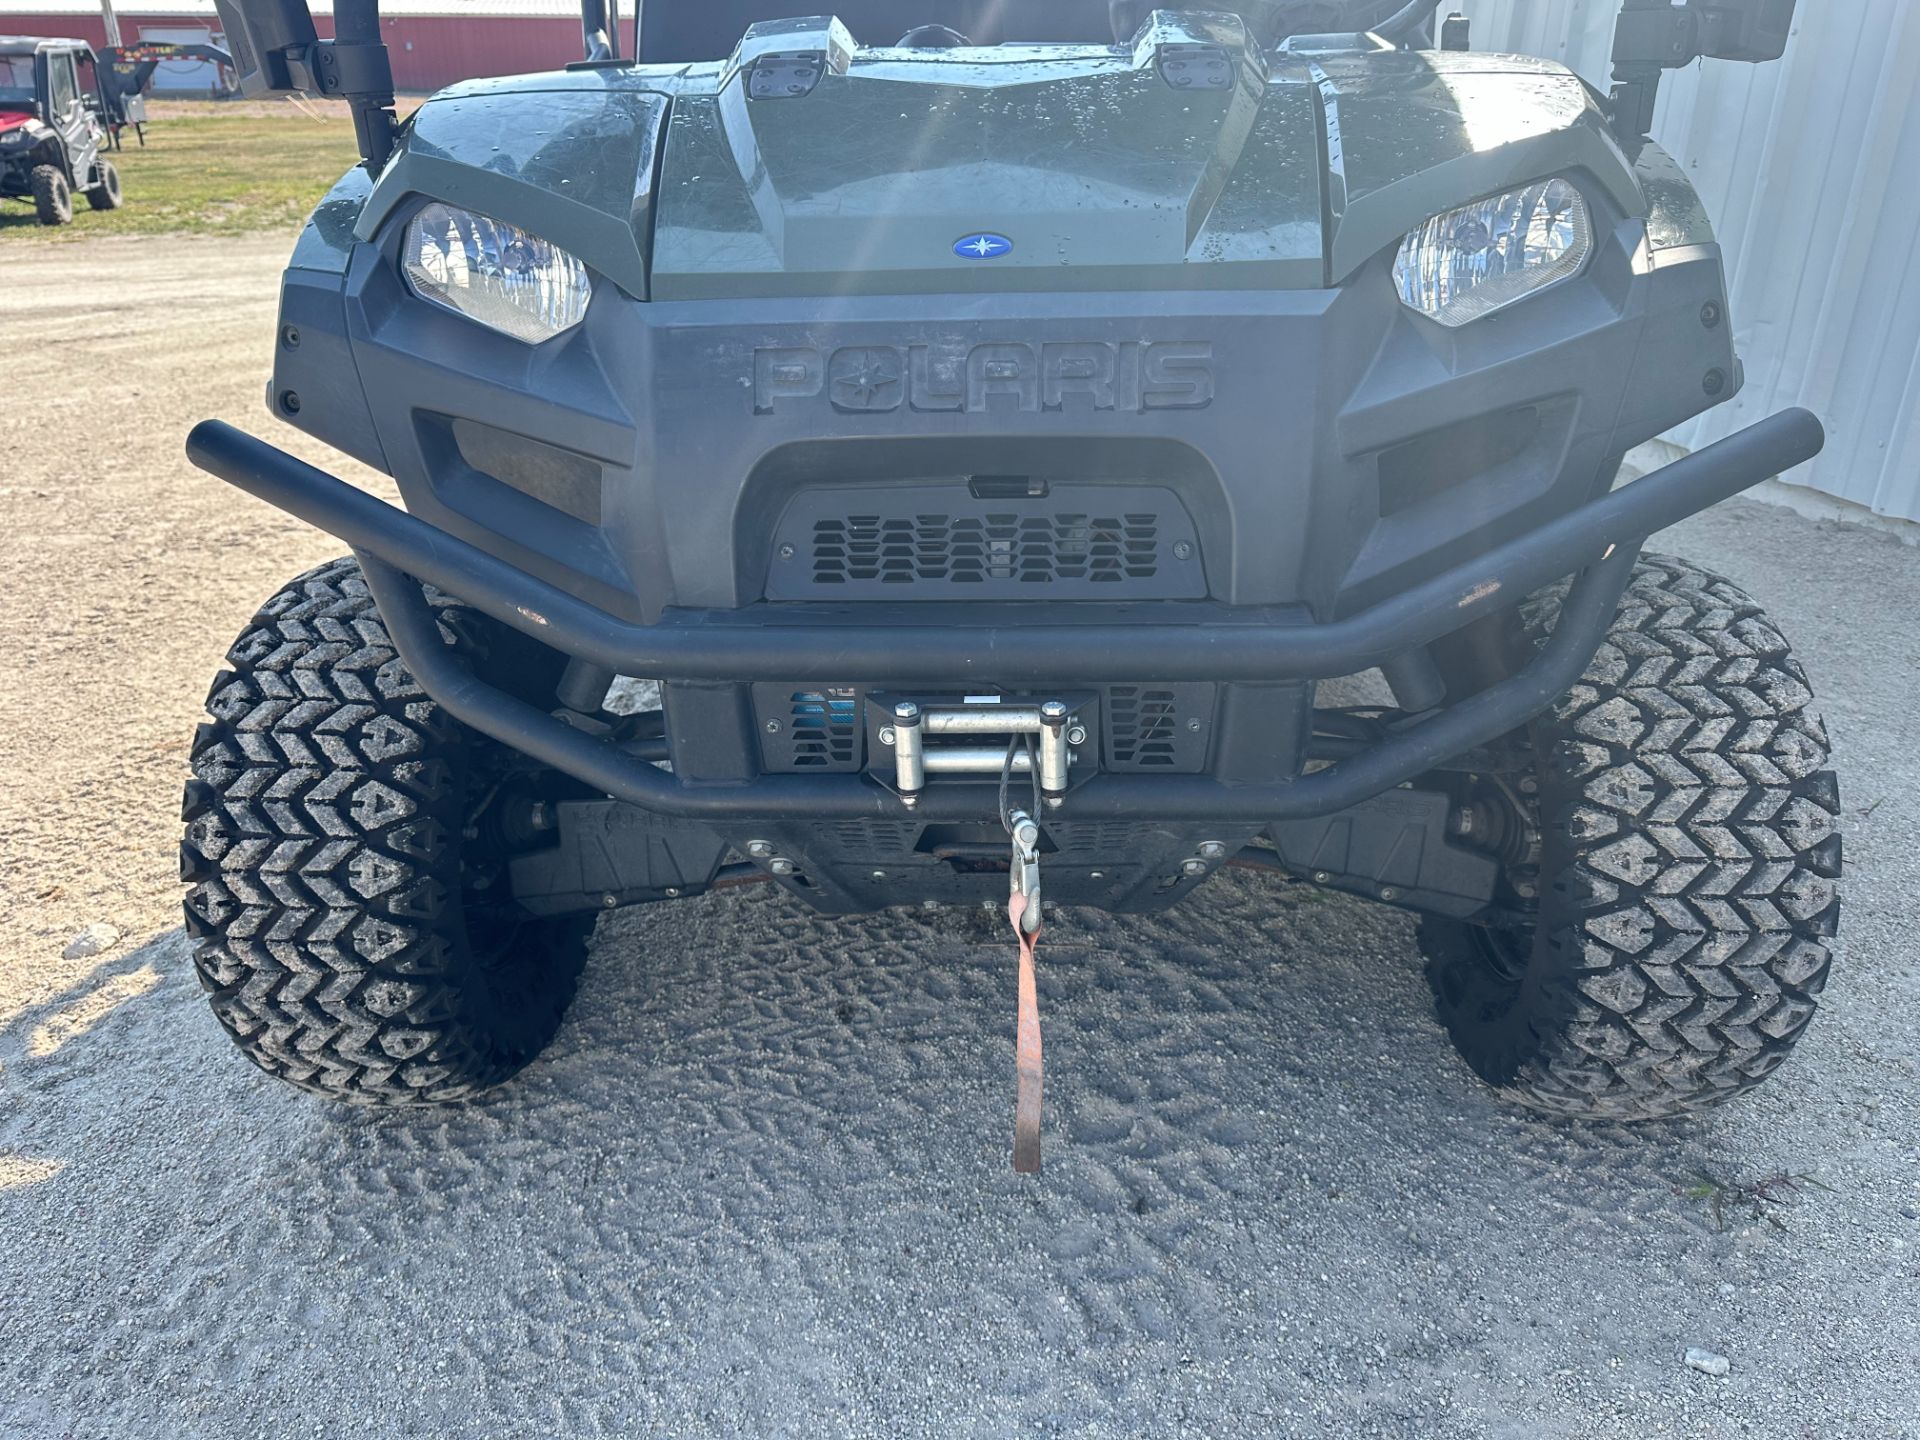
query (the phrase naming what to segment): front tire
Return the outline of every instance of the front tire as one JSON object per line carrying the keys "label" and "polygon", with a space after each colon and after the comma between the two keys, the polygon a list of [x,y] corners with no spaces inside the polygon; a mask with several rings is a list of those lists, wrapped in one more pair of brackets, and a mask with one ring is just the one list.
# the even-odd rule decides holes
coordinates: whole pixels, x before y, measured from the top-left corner
{"label": "front tire", "polygon": [[73,217],[72,193],[66,175],[58,166],[43,165],[33,168],[30,177],[30,185],[37,218],[42,226],[55,226],[69,223]]}
{"label": "front tire", "polygon": [[[1730,582],[1675,558],[1643,557],[1609,634],[1582,680],[1532,731],[1538,771],[1538,864],[1508,893],[1539,896],[1530,932],[1427,919],[1419,932],[1440,1017],[1457,1049],[1479,1075],[1513,1101],[1560,1116],[1625,1121],[1670,1117],[1744,1092],[1781,1065],[1807,1027],[1828,974],[1841,864],[1837,790],[1823,725],[1807,708],[1813,696],[1785,641],[1757,606]],[[1536,643],[1552,627],[1564,586],[1529,604],[1524,625]]]}
{"label": "front tire", "polygon": [[[216,678],[192,751],[182,863],[195,965],[216,1016],[243,1053],[263,1070],[317,1095],[360,1104],[399,1105],[462,1099],[517,1072],[549,1043],[578,984],[589,925],[574,919],[534,919],[506,897],[505,843],[486,813],[518,757],[453,721],[423,691],[396,655],[354,561],[344,558],[301,576],[262,608],[228,653],[231,669]],[[435,597],[443,634],[479,669],[528,674],[514,637],[459,603]]]}
{"label": "front tire", "polygon": [[122,207],[124,200],[120,179],[116,168],[111,161],[101,158],[98,163],[99,179],[96,185],[84,192],[89,205],[94,211],[111,211]]}

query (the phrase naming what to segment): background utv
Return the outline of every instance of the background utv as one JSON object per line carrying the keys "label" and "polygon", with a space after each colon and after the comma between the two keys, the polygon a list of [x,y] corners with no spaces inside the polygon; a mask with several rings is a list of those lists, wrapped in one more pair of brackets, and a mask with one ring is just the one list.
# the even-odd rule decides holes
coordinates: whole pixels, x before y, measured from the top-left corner
{"label": "background utv", "polygon": [[[1750,1088],[1783,1060],[1813,1015],[1836,919],[1837,791],[1804,675],[1775,626],[1730,582],[1640,547],[1646,535],[1818,453],[1819,422],[1793,410],[1616,490],[1621,454],[1739,390],[1720,252],[1687,179],[1645,135],[1662,66],[1780,55],[1792,3],[1628,4],[1607,98],[1550,62],[1471,53],[1458,16],[1433,33],[1434,4],[1238,4],[1231,15],[1065,4],[929,4],[897,46],[903,6],[873,3],[841,19],[767,19],[730,5],[653,6],[629,63],[617,15],[588,4],[588,60],[563,72],[454,86],[398,126],[372,0],[338,0],[338,39],[322,43],[297,4],[221,0],[247,84],[348,97],[367,159],[316,210],[286,271],[270,404],[281,417],[395,477],[410,515],[211,420],[188,441],[196,464],[343,538],[355,554],[292,581],[237,640],[193,749],[184,863],[198,967],[222,1024],[260,1067],[319,1094],[378,1104],[458,1098],[515,1072],[546,1044],[574,990],[593,913],[762,878],[829,912],[1014,898],[1029,931],[1048,899],[1128,912],[1176,904],[1224,864],[1247,863],[1415,910],[1442,1021],[1469,1064],[1513,1099],[1559,1115],[1628,1119],[1670,1115]],[[1343,706],[1322,683],[1379,667],[1393,701]],[[658,708],[609,709],[616,675],[658,681]]]}
{"label": "background utv", "polygon": [[[98,59],[89,45],[73,40],[0,35],[0,197],[29,202],[42,225],[61,225],[72,220],[74,194],[82,194],[94,210],[120,209],[123,197],[117,169],[103,151],[109,139],[106,121],[112,98]],[[82,68],[91,78],[91,86],[82,88]]]}

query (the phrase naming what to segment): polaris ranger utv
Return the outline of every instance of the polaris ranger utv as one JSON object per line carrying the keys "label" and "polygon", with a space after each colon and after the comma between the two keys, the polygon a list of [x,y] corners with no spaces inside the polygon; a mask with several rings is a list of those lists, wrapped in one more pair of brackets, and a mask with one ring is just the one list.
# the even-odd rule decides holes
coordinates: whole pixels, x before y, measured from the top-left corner
{"label": "polaris ranger utv", "polygon": [[[0,36],[0,197],[31,202],[41,225],[61,225],[73,219],[73,193],[82,193],[93,210],[113,210],[124,203],[117,169],[101,150],[108,134],[100,117],[111,104],[97,57],[89,46],[77,40]],[[92,96],[82,89],[80,69],[83,65],[93,74]]]}
{"label": "polaris ranger utv", "polygon": [[[1440,1018],[1467,1063],[1507,1097],[1563,1117],[1664,1117],[1748,1090],[1782,1062],[1813,1016],[1836,923],[1837,791],[1805,676],[1775,625],[1730,581],[1641,547],[1646,536],[1818,453],[1820,423],[1792,410],[1617,488],[1623,453],[1740,390],[1721,254],[1687,178],[1645,135],[1663,66],[1781,54],[1791,1],[1628,5],[1611,96],[1543,60],[1476,53],[1433,3],[1227,4],[1223,14],[1066,3],[869,3],[837,20],[655,2],[627,60],[618,17],[588,0],[587,59],[560,72],[454,85],[397,125],[373,0],[339,0],[332,43],[285,0],[220,0],[231,48],[249,86],[347,96],[366,158],[315,211],[286,269],[268,405],[282,419],[394,477],[405,511],[215,420],[188,438],[198,466],[340,537],[353,554],[291,581],[236,641],[193,747],[183,860],[197,964],[219,1020],[256,1065],[321,1096],[378,1104],[459,1099],[514,1073],[545,1046],[574,990],[594,913],[762,879],[831,914],[920,905],[1006,905],[1023,950],[1021,1162],[1033,1162],[1039,1061],[1029,959],[1041,901],[1137,913],[1181,903],[1225,865],[1247,864],[1415,911]],[[1379,670],[1379,704],[1336,704],[1326,682]],[[618,676],[658,682],[658,708],[609,706]]]}

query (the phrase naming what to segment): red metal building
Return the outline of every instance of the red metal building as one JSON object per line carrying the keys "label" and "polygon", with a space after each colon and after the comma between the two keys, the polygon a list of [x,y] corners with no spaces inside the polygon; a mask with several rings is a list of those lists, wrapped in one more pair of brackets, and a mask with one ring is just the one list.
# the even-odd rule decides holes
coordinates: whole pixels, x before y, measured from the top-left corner
{"label": "red metal building", "polygon": [[[433,91],[458,80],[555,68],[582,56],[579,5],[561,0],[382,0],[381,10],[397,88],[408,91]],[[123,41],[198,39],[221,43],[222,35],[212,0],[150,0],[141,4],[116,3]],[[104,46],[105,34],[97,0],[0,0],[0,34],[69,36]],[[208,67],[162,67],[155,79],[157,93],[206,93],[213,80]],[[332,35],[331,0],[311,4],[320,35]]]}

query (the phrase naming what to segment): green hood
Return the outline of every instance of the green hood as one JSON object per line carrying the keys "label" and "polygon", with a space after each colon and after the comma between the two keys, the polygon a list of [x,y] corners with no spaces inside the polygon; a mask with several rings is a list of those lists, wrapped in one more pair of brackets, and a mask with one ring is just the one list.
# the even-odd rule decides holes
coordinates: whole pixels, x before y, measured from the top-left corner
{"label": "green hood", "polygon": [[[563,244],[637,294],[677,298],[880,293],[1319,287],[1338,282],[1434,212],[1550,174],[1576,174],[1628,216],[1646,213],[1633,172],[1584,83],[1562,67],[1526,57],[1387,50],[1363,37],[1325,37],[1325,48],[1262,56],[1234,16],[1157,12],[1128,48],[1065,46],[921,50],[858,47],[838,22],[819,18],[755,26],[724,64],[588,70],[458,86],[424,105],[361,223],[363,235],[411,189],[481,208]],[[981,232],[1012,242],[1001,254],[969,259],[955,244]]]}

